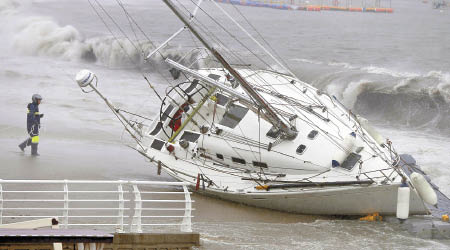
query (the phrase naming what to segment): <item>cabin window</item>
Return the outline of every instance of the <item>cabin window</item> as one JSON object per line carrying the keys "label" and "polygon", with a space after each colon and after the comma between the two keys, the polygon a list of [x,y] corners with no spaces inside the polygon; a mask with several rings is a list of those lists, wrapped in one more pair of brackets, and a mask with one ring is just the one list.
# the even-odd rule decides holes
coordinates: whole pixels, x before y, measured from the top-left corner
{"label": "cabin window", "polygon": [[180,140],[185,140],[191,142],[196,142],[200,135],[201,134],[193,133],[194,132],[185,131],[181,137]]}
{"label": "cabin window", "polygon": [[296,150],[296,153],[299,154],[303,154],[304,153],[306,149],[306,145],[301,144]]}
{"label": "cabin window", "polygon": [[317,134],[318,136],[318,131],[317,130],[313,130],[308,134],[307,138],[308,136],[308,139],[312,139],[311,140],[316,138]]}
{"label": "cabin window", "polygon": [[162,115],[161,117],[161,121],[163,121],[164,122],[170,114],[172,111],[174,107],[172,106],[174,105],[169,104],[169,105]]}
{"label": "cabin window", "polygon": [[244,107],[233,104],[230,104],[222,119],[219,124],[231,128],[235,128],[243,118],[246,114],[248,111],[248,109]]}
{"label": "cabin window", "polygon": [[263,168],[268,168],[268,167],[267,163],[261,162],[253,161],[253,166]]}
{"label": "cabin window", "polygon": [[213,74],[209,74],[208,77],[213,79],[217,81],[219,79],[220,79],[221,76],[219,75]]}
{"label": "cabin window", "polygon": [[161,150],[165,143],[163,143],[165,142],[157,139],[155,139],[151,145],[151,148],[159,150]]}
{"label": "cabin window", "polygon": [[185,92],[189,94],[197,85],[199,81],[196,79],[194,79],[188,88],[185,89]]}
{"label": "cabin window", "polygon": [[154,129],[152,130],[154,131],[151,131],[150,135],[154,135],[158,134],[162,127],[162,122],[158,122]]}
{"label": "cabin window", "polygon": [[229,98],[224,95],[223,95],[219,93],[217,93],[216,96],[217,100],[217,104],[223,106],[224,106],[228,103],[229,99]]}
{"label": "cabin window", "polygon": [[216,154],[216,157],[221,160],[224,160],[224,156],[221,154]]}
{"label": "cabin window", "polygon": [[353,152],[348,155],[348,156],[341,165],[341,167],[348,170],[352,170],[356,163],[361,159],[361,155],[357,154]]}
{"label": "cabin window", "polygon": [[277,138],[280,136],[281,132],[282,131],[274,126],[267,132],[266,136],[272,138],[276,139]]}
{"label": "cabin window", "polygon": [[245,160],[240,158],[232,157],[232,162],[242,164],[246,164],[246,161]]}

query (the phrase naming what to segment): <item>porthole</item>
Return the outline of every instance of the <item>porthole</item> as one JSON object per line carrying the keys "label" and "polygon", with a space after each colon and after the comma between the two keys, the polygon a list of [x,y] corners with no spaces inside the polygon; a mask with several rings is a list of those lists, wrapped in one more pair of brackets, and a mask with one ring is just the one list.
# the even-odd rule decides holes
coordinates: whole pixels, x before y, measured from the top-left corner
{"label": "porthole", "polygon": [[304,153],[306,149],[306,145],[301,144],[296,150],[296,153],[299,154],[303,154]]}
{"label": "porthole", "polygon": [[246,161],[245,160],[240,158],[232,157],[232,162],[242,164],[246,164]]}
{"label": "porthole", "polygon": [[268,168],[268,167],[267,163],[261,162],[253,161],[253,166],[263,168]]}
{"label": "porthole", "polygon": [[216,156],[218,159],[223,160],[224,160],[224,156],[222,154],[218,154],[217,152]]}
{"label": "porthole", "polygon": [[317,130],[313,130],[308,134],[307,138],[308,136],[308,139],[312,139],[311,140],[316,138],[318,134],[318,131]]}

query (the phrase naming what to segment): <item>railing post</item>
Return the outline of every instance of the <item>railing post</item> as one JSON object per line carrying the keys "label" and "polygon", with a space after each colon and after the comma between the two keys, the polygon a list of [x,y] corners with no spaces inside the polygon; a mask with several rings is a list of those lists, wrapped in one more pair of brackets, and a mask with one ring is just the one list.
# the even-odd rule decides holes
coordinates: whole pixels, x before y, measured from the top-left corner
{"label": "railing post", "polygon": [[1,182],[0,185],[0,224],[3,224],[3,188]]}
{"label": "railing post", "polygon": [[119,207],[117,225],[120,227],[116,228],[117,233],[118,232],[123,232],[124,230],[124,202],[123,187],[121,183],[118,185],[119,199]]}
{"label": "railing post", "polygon": [[[135,196],[135,212],[131,223],[131,231],[137,233],[142,233],[141,218],[142,209],[142,204],[141,195],[137,185],[133,185],[133,192]],[[136,225],[135,227],[133,226]]]}
{"label": "railing post", "polygon": [[185,196],[185,212],[182,223],[181,227],[181,231],[184,232],[192,232],[191,215],[192,207],[192,203],[189,191],[185,184],[183,184],[183,188]]}
{"label": "railing post", "polygon": [[67,180],[64,180],[64,209],[63,213],[64,219],[64,228],[68,228],[69,221],[68,215],[69,217],[69,198],[68,185]]}

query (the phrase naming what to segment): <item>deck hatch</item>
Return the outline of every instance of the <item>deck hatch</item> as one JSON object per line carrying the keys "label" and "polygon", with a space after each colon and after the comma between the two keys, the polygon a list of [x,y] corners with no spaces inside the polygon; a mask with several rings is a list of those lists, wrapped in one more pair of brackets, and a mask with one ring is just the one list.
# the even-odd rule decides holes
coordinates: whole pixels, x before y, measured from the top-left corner
{"label": "deck hatch", "polygon": [[162,115],[161,117],[161,121],[163,121],[164,122],[170,114],[172,112],[173,108],[174,108],[172,104],[169,104],[169,105]]}
{"label": "deck hatch", "polygon": [[189,94],[191,92],[192,92],[193,89],[197,86],[199,81],[196,79],[194,79],[190,85],[190,86],[185,89],[185,92]]}
{"label": "deck hatch", "polygon": [[277,128],[274,125],[266,134],[267,137],[273,138],[275,139],[279,137],[281,133],[281,130]]}
{"label": "deck hatch", "polygon": [[156,139],[155,139],[151,145],[151,148],[159,150],[161,150],[165,143],[166,142]]}
{"label": "deck hatch", "polygon": [[247,114],[248,110],[247,108],[238,105],[232,104],[230,104],[222,119],[219,124],[230,128],[235,128],[244,117]]}
{"label": "deck hatch", "polygon": [[219,79],[220,79],[221,76],[216,74],[209,74],[208,77],[213,79],[217,81]]}
{"label": "deck hatch", "polygon": [[187,131],[184,131],[183,135],[181,136],[180,140],[185,140],[191,142],[196,142],[198,139],[200,135],[200,134],[195,133]]}
{"label": "deck hatch", "polygon": [[158,134],[162,127],[162,122],[158,122],[154,129],[152,130],[154,131],[151,131],[150,135],[154,135]]}
{"label": "deck hatch", "polygon": [[217,104],[223,106],[224,106],[228,103],[229,99],[229,98],[224,95],[223,95],[219,93],[217,93],[216,96],[217,100]]}
{"label": "deck hatch", "polygon": [[341,167],[348,170],[352,170],[356,163],[361,159],[361,155],[357,154],[353,152],[348,155],[348,156],[341,165]]}

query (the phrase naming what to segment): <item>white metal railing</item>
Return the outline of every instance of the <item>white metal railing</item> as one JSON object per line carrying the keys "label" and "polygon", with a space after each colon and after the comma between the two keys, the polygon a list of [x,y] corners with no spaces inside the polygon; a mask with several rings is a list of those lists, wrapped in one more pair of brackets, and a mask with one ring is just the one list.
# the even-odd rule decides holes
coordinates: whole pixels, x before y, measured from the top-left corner
{"label": "white metal railing", "polygon": [[182,232],[192,232],[192,226],[191,220],[193,210],[191,197],[185,182],[141,181],[125,181],[67,180],[0,180],[0,224],[11,223],[40,218],[58,218],[61,228],[69,228],[85,226],[92,228],[112,228],[118,232],[138,232],[160,230],[169,227],[179,227]]}

